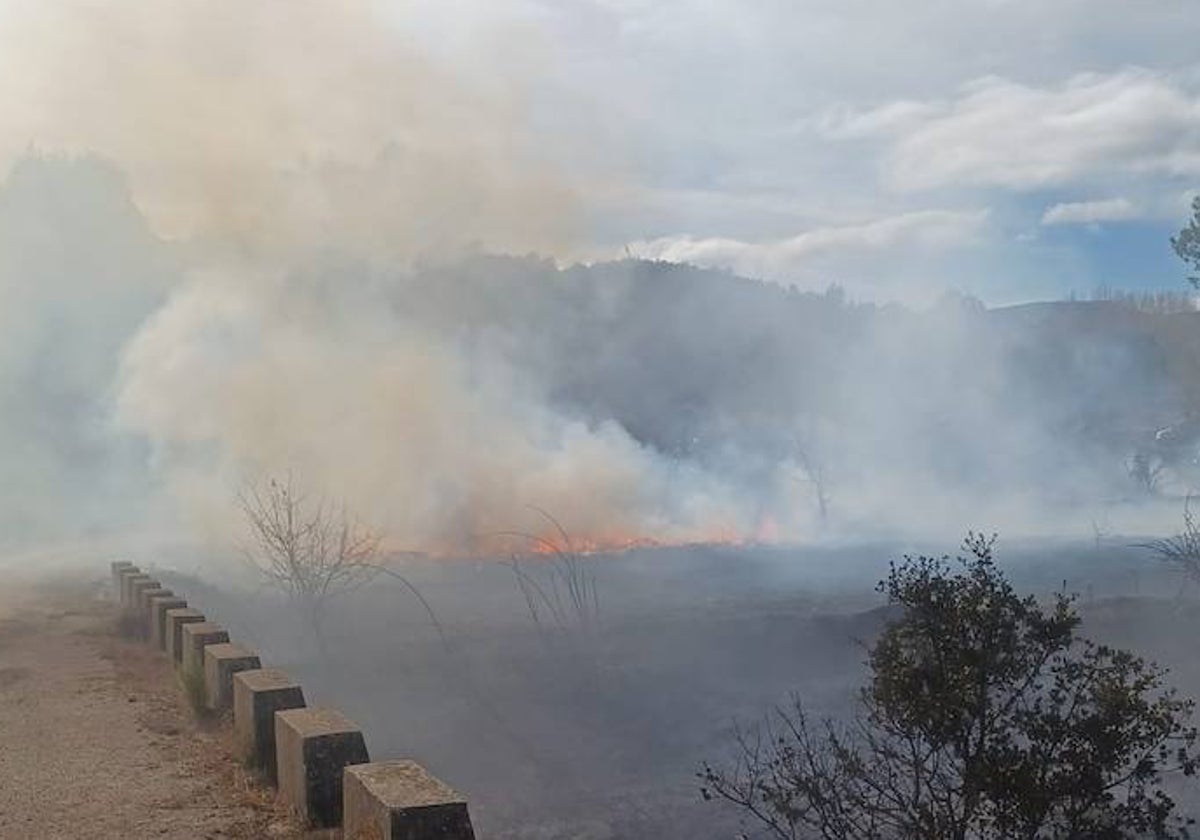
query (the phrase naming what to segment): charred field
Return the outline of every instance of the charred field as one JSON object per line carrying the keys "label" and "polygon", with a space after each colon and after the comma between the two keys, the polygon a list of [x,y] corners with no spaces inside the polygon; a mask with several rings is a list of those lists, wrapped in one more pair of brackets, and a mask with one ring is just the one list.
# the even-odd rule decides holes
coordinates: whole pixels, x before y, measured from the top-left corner
{"label": "charred field", "polygon": [[[592,627],[534,622],[509,567],[501,560],[409,560],[402,568],[435,611],[437,627],[405,588],[382,581],[336,600],[323,655],[306,639],[303,625],[278,595],[254,586],[213,586],[211,579],[164,571],[161,578],[201,594],[213,615],[269,658],[302,679],[316,703],[341,707],[364,726],[372,750],[416,756],[468,793],[479,831],[492,838],[683,838],[738,831],[737,816],[700,800],[695,772],[702,761],[723,759],[736,726],[747,726],[795,693],[815,712],[837,716],[851,707],[865,674],[865,649],[891,615],[869,582],[885,575],[888,561],[913,552],[953,553],[954,545],[876,543],[828,547],[698,546],[642,549],[586,557],[599,594],[599,618]],[[1186,693],[1200,691],[1200,674],[1191,642],[1200,626],[1200,604],[1173,572],[1160,566],[1131,539],[1111,537],[1105,542],[1037,539],[1002,543],[1001,562],[1021,590],[1048,596],[1057,591],[1075,592],[1088,638],[1129,647],[1171,669],[1171,682]],[[181,556],[163,564],[185,570],[200,558]]]}

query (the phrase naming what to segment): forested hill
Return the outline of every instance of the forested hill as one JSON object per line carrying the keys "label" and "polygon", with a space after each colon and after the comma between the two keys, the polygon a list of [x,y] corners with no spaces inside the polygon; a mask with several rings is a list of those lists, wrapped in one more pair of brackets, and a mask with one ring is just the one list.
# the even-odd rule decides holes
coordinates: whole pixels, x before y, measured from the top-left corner
{"label": "forested hill", "polygon": [[[1200,413],[1200,312],[1155,310],[1136,299],[1047,302],[991,309],[969,298],[949,298],[926,311],[851,302],[836,286],[817,294],[688,266],[630,260],[557,270],[550,262],[531,259],[482,258],[410,274],[394,290],[396,305],[416,320],[499,348],[524,370],[534,371],[559,403],[596,421],[615,419],[639,439],[667,453],[738,462],[737,468],[751,470],[799,452],[856,474],[899,467],[949,481],[988,477],[1005,483],[1046,477],[1048,467],[1065,469],[1048,480],[1072,480],[1078,466],[1118,485],[1124,481],[1128,458],[1159,430]],[[1185,309],[1182,297],[1159,309]]]}

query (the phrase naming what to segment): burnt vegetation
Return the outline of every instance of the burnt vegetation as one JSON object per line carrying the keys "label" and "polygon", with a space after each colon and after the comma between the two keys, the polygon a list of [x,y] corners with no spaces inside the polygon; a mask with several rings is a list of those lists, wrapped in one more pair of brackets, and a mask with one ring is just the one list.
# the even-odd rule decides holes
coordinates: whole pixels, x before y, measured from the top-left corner
{"label": "burnt vegetation", "polygon": [[535,512],[545,519],[553,531],[551,537],[521,532],[504,532],[502,536],[516,537],[534,547],[533,558],[513,553],[508,563],[526,606],[531,621],[540,633],[550,632],[590,634],[597,628],[600,617],[600,597],[598,585],[588,557],[576,548],[569,534],[557,519],[547,512],[535,508]]}

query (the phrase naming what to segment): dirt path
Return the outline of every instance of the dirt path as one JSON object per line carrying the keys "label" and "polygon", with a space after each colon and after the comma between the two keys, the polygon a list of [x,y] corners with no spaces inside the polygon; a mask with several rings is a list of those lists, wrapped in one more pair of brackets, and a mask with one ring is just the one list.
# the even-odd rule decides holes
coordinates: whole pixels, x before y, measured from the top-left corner
{"label": "dirt path", "polygon": [[0,837],[4,840],[50,840],[85,837],[100,838],[319,838],[323,833],[298,831],[275,806],[273,793],[253,780],[232,757],[227,721],[200,725],[186,706],[166,659],[143,643],[118,638],[114,607],[103,595],[103,585],[66,575],[39,582],[15,580],[6,572],[0,576]]}

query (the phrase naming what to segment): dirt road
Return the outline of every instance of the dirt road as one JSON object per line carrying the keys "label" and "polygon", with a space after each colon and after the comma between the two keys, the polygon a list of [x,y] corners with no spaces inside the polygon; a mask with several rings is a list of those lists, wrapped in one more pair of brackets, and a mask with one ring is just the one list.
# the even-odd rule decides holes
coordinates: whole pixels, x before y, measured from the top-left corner
{"label": "dirt road", "polygon": [[255,782],[232,756],[227,722],[197,723],[175,682],[170,665],[144,643],[119,638],[112,603],[105,598],[103,571],[97,572],[95,583],[82,576],[59,575],[38,581],[0,574],[0,837],[4,840],[50,840],[82,838],[167,838],[171,840],[202,838],[323,837],[321,833],[300,831],[277,809],[272,792]]}

